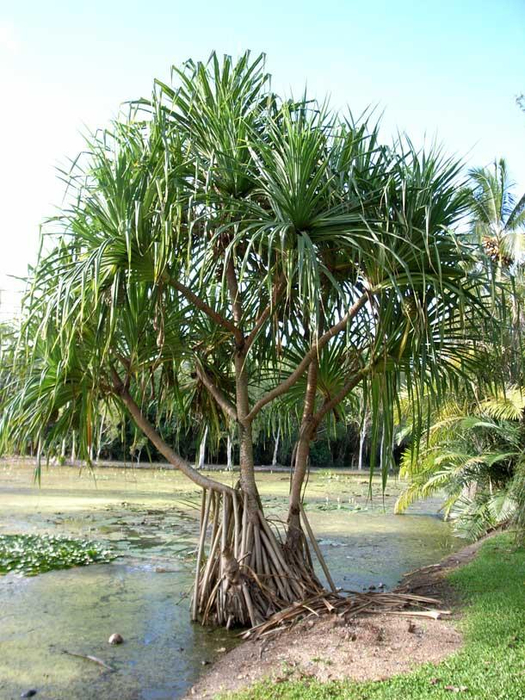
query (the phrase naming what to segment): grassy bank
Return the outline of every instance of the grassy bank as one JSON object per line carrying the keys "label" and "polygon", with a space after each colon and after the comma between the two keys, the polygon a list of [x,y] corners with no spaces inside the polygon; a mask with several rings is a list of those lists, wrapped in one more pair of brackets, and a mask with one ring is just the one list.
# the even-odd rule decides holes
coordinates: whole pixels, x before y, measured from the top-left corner
{"label": "grassy bank", "polygon": [[271,681],[263,682],[241,693],[224,696],[236,700],[266,700],[280,698],[288,700],[406,700],[446,699],[457,693],[460,697],[492,700],[525,700],[525,548],[515,549],[510,535],[499,535],[486,542],[473,562],[451,574],[448,579],[462,595],[465,606],[461,627],[465,637],[465,644],[462,650],[437,666],[429,664],[420,667],[413,673],[378,682],[357,683],[348,681],[326,683],[298,681],[290,681],[277,684]]}

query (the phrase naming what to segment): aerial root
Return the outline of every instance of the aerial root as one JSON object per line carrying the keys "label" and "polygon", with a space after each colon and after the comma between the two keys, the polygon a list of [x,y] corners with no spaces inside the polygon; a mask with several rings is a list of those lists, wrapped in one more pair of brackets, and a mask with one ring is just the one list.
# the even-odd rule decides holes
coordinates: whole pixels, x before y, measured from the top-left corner
{"label": "aerial root", "polygon": [[249,514],[247,500],[238,492],[232,496],[209,490],[203,493],[200,530],[192,605],[192,618],[201,622],[230,627],[234,626],[255,627],[277,613],[289,607],[293,602],[321,594],[325,590],[314,573],[306,540],[303,536],[302,546],[292,551],[283,544],[278,529],[269,524],[261,510]]}
{"label": "aerial root", "polygon": [[387,592],[365,592],[341,591],[336,589],[302,508],[301,513],[306,532],[330,584],[331,592],[325,589],[314,572],[308,540],[302,530],[297,529],[293,547],[285,544],[275,523],[270,524],[260,509],[249,512],[247,500],[239,491],[232,495],[210,490],[203,492],[200,531],[192,606],[192,618],[203,623],[231,627],[249,627],[242,637],[256,639],[276,634],[302,619],[331,614],[347,620],[361,614],[375,613],[438,618],[449,612],[440,610],[438,600],[401,591]]}

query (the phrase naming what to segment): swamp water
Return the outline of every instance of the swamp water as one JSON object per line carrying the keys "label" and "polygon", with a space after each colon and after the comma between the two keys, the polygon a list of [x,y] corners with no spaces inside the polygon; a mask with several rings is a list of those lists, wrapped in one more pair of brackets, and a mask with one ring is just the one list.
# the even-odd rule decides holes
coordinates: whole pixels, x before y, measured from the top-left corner
{"label": "swamp water", "polygon": [[[43,472],[41,489],[33,483],[32,467],[0,465],[0,534],[55,534],[108,542],[119,556],[111,563],[50,572],[30,578],[11,573],[0,578],[0,699],[13,700],[32,687],[37,690],[36,700],[107,700],[170,700],[181,697],[196,680],[205,665],[238,642],[235,634],[193,625],[189,618],[189,598],[193,577],[193,554],[197,542],[200,496],[177,471],[161,470],[98,468],[94,473],[67,467],[53,467]],[[369,501],[367,476],[328,472],[312,473],[308,489],[307,513],[338,586],[354,591],[382,583],[388,588],[394,586],[405,572],[436,561],[459,546],[448,525],[437,517],[438,501],[427,501],[403,516],[393,516],[392,507],[400,487],[394,480],[389,483],[383,503],[379,482],[374,483],[373,500]],[[285,472],[257,474],[266,512],[278,522],[284,511],[289,481]],[[87,660],[63,652],[96,656],[115,669],[112,673]],[[122,634],[126,643],[112,647],[106,642],[113,631]],[[223,473],[220,477],[233,484],[237,476]]]}

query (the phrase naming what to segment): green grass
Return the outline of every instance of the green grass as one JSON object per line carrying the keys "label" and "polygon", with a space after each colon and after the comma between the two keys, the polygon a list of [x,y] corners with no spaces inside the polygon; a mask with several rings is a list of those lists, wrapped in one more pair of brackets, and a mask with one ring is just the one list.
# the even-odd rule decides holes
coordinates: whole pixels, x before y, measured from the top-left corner
{"label": "green grass", "polygon": [[260,683],[241,693],[231,694],[222,697],[238,700],[267,700],[271,699],[308,700],[445,700],[455,696],[480,700],[525,700],[525,548],[515,549],[510,535],[498,535],[485,543],[474,561],[449,575],[449,580],[461,593],[465,602],[465,613],[461,625],[465,638],[464,648],[438,665],[426,664],[410,674],[394,677],[386,681],[359,683],[349,682],[288,681],[278,685],[270,681]]}

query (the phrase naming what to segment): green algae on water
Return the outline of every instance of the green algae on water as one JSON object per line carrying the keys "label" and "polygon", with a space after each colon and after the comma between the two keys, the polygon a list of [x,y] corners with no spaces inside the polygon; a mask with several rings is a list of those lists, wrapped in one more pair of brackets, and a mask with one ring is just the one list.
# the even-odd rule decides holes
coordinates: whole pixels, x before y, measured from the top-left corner
{"label": "green algae on water", "polygon": [[109,547],[98,542],[74,539],[60,536],[42,535],[0,535],[0,575],[13,572],[31,576],[58,569],[66,569],[78,566],[84,566],[94,563],[107,563],[116,557]]}

